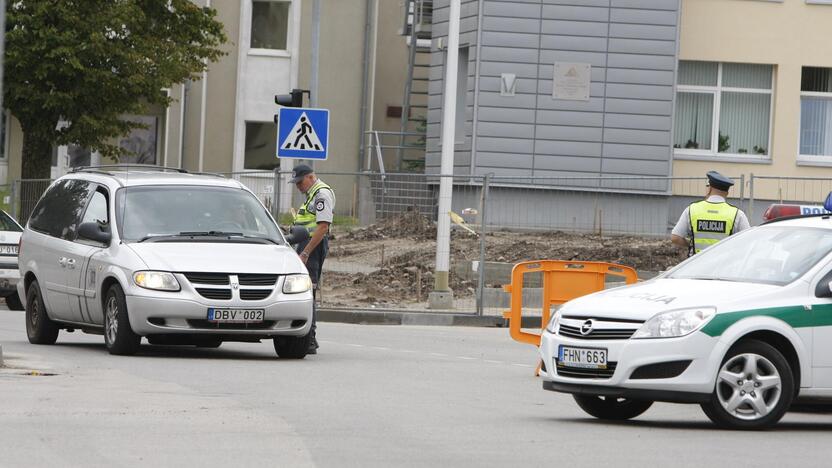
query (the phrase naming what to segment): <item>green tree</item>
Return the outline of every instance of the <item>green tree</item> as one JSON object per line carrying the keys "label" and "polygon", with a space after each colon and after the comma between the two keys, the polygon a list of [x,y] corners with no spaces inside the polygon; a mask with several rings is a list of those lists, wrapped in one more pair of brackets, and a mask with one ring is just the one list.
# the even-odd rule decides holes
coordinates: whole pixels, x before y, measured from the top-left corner
{"label": "green tree", "polygon": [[49,178],[52,146],[72,143],[100,152],[103,156],[113,158],[125,152],[114,143],[117,138],[142,125],[121,119],[126,114],[141,114],[151,105],[169,105],[171,100],[163,90],[187,79],[198,79],[200,73],[226,53],[219,49],[227,40],[221,23],[216,20],[216,10],[198,6],[187,0],[9,0],[7,12],[4,91],[4,104],[19,121],[24,132],[22,178]]}

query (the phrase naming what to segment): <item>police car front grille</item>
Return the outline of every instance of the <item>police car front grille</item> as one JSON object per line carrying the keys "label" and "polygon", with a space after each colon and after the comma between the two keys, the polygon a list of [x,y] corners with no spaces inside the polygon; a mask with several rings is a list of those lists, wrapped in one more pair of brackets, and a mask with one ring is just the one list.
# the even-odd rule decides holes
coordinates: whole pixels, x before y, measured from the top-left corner
{"label": "police car front grille", "polygon": [[563,324],[559,324],[559,328],[558,335],[564,336],[577,339],[590,340],[621,340],[628,339],[634,334],[637,329],[592,329],[591,332],[585,335],[581,333],[580,327],[575,327]]}
{"label": "police car front grille", "polygon": [[572,378],[595,379],[608,379],[612,377],[616,368],[617,362],[607,362],[607,369],[592,369],[573,367],[566,367],[559,364],[556,359],[556,368],[558,376]]}

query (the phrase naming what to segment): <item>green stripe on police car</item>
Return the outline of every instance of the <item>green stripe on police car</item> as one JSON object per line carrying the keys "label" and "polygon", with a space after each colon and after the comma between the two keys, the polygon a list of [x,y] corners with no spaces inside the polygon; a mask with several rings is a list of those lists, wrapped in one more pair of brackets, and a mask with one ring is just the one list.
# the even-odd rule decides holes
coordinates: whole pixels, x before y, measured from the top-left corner
{"label": "green stripe on police car", "polygon": [[756,316],[763,316],[775,318],[783,321],[793,328],[832,326],[832,304],[825,304],[821,305],[812,305],[810,311],[802,305],[756,309],[718,314],[700,330],[711,337],[719,336],[735,323],[743,319]]}

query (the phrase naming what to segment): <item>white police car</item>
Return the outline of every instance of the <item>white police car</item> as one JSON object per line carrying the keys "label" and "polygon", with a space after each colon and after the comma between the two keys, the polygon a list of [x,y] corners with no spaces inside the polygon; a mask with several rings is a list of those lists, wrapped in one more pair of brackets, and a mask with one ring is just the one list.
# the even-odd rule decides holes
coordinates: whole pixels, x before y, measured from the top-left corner
{"label": "white police car", "polygon": [[[709,418],[720,426],[751,429],[774,425],[794,403],[832,400],[832,215],[824,214],[771,222],[739,233],[694,256],[659,277],[643,283],[599,292],[568,302],[555,315],[543,335],[540,348],[544,389],[573,394],[578,405],[591,415],[603,419],[632,419],[647,410],[654,401],[699,403]],[[826,207],[832,206],[832,193]]]}

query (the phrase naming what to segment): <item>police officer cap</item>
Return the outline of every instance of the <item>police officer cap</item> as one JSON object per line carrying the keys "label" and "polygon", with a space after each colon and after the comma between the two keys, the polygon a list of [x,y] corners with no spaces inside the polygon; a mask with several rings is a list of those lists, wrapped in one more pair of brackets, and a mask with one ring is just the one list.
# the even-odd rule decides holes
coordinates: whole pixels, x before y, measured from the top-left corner
{"label": "police officer cap", "polygon": [[303,179],[307,175],[313,172],[313,169],[309,166],[304,164],[300,164],[293,168],[292,173],[292,177],[288,183],[291,184],[296,183]]}
{"label": "police officer cap", "polygon": [[721,174],[716,171],[709,171],[707,174],[708,181],[710,186],[718,190],[728,191],[734,183],[731,179]]}

